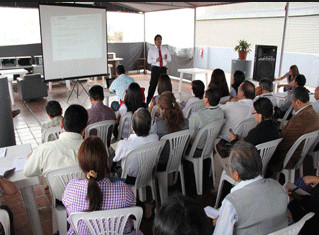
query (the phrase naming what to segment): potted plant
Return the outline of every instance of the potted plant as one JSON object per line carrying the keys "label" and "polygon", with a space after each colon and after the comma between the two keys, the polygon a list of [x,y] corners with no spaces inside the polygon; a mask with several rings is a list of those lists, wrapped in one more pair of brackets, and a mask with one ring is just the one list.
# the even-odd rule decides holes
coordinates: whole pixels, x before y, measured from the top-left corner
{"label": "potted plant", "polygon": [[239,44],[233,49],[236,51],[238,51],[239,59],[240,60],[245,60],[247,56],[247,54],[251,51],[250,46],[252,45],[247,42],[248,41],[243,40],[239,40]]}

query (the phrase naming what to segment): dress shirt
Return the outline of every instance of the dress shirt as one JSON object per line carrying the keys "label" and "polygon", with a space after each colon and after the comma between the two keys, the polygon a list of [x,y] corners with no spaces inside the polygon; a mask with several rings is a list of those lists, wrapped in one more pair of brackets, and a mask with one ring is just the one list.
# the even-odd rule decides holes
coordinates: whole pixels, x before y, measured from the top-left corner
{"label": "dress shirt", "polygon": [[[124,139],[119,141],[115,152],[115,156],[112,162],[116,162],[121,161],[121,166],[124,170],[124,166],[125,160],[129,153],[133,150],[143,145],[146,145],[153,142],[158,141],[158,136],[155,134],[149,134],[149,135],[145,137],[141,136],[137,136],[136,134],[131,134],[128,139]],[[128,175],[134,177],[136,177],[139,169],[138,168],[138,159],[136,158],[132,159],[131,163],[128,169]]]}
{"label": "dress shirt", "polygon": [[[202,100],[197,97],[192,97],[189,99],[188,100],[185,106],[182,111],[183,111],[184,116],[185,116],[187,109],[192,103]],[[192,111],[189,117],[189,119],[192,115]]]}
{"label": "dress shirt", "polygon": [[250,99],[241,99],[241,100],[233,102],[227,102],[226,104],[220,105],[220,106],[224,112],[226,121],[224,125],[222,127],[219,137],[229,142],[230,142],[229,130],[231,127],[234,131],[234,129],[238,123],[253,116],[253,101]]}
{"label": "dress shirt", "polygon": [[319,114],[319,100],[317,100],[313,102],[312,105],[314,110]]}
{"label": "dress shirt", "polygon": [[96,102],[98,103],[93,104],[91,108],[87,109],[88,115],[88,121],[87,125],[89,125],[98,122],[108,120],[114,120],[116,119],[115,112],[109,107],[105,105],[101,102]]}
{"label": "dress shirt", "polygon": [[272,103],[274,107],[277,106],[277,101],[275,97],[274,97],[272,93],[268,92],[270,93],[264,93],[260,95],[255,97],[253,101],[254,102],[260,98],[261,97],[268,98]]}
{"label": "dress shirt", "polygon": [[[136,205],[136,199],[134,194],[128,185],[121,181],[111,182],[109,178],[105,178],[97,182],[103,196],[102,204],[101,202],[100,210],[108,210],[132,207]],[[68,215],[78,212],[83,212],[89,208],[89,203],[86,197],[87,197],[88,179],[73,179],[67,185],[62,198],[62,201],[66,208]],[[124,230],[124,234],[135,234],[135,231],[133,229],[133,222],[130,218],[126,225]],[[82,222],[78,225],[79,234],[89,234],[89,230],[87,226]],[[72,224],[67,234],[75,234]],[[70,218],[68,217],[68,221],[70,224]]]}
{"label": "dress shirt", "polygon": [[117,97],[119,102],[124,99],[123,95],[124,93],[128,88],[131,83],[135,82],[134,79],[130,77],[125,75],[126,74],[122,74],[112,82],[110,87],[109,88],[110,91],[112,92],[116,92]]}
{"label": "dress shirt", "polygon": [[291,104],[291,93],[293,92],[289,91],[287,96],[285,100],[281,103],[280,109],[281,111],[286,112],[289,108]]}
{"label": "dress shirt", "polygon": [[231,86],[230,95],[232,97],[236,97],[237,95],[237,91],[232,87]]}
{"label": "dress shirt", "polygon": [[[159,56],[159,50],[157,46],[151,47],[148,53],[148,57],[147,62],[153,66],[161,67],[160,66],[160,62],[157,62],[156,60]],[[171,61],[171,56],[167,48],[162,46],[160,46],[162,57],[163,63],[163,67],[166,67],[167,63]],[[165,54],[167,54],[167,59],[165,59]]]}
{"label": "dress shirt", "polygon": [[[44,134],[45,130],[46,130],[53,127],[57,127],[61,125],[62,116],[56,116],[58,117],[54,117],[50,122],[42,124],[41,128],[42,138],[41,136],[42,142],[43,143],[45,142],[44,138]],[[56,139],[52,133],[51,135],[49,135],[48,141],[52,141]]]}

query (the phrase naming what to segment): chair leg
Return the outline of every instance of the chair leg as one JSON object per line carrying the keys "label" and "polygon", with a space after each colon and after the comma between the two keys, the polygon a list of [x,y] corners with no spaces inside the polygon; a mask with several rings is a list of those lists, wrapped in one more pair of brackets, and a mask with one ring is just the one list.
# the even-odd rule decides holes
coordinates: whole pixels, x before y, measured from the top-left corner
{"label": "chair leg", "polygon": [[211,171],[210,169],[211,174],[208,176],[212,176],[213,183],[213,187],[215,188],[216,182],[216,178],[214,164],[214,160],[212,154],[211,156]]}
{"label": "chair leg", "polygon": [[195,178],[197,193],[198,195],[202,195],[202,189],[203,185],[202,184],[203,168],[203,162],[201,161],[196,160],[194,163],[194,170]]}
{"label": "chair leg", "polygon": [[226,173],[227,172],[223,171],[222,174],[219,185],[218,190],[217,196],[214,208],[218,209],[217,208],[219,204],[220,199],[223,187],[224,181],[224,177]]}
{"label": "chair leg", "polygon": [[[181,182],[182,191],[183,195],[186,195],[185,185],[184,174],[183,168],[181,164],[179,167],[179,170]],[[178,175],[177,173],[176,175]]]}
{"label": "chair leg", "polygon": [[299,178],[304,176],[303,173],[303,165],[302,163],[299,169]]}
{"label": "chair leg", "polygon": [[166,199],[168,195],[168,176],[165,171],[165,173],[161,174],[158,175],[158,180],[160,196],[161,204],[163,204]]}
{"label": "chair leg", "polygon": [[63,210],[55,209],[56,214],[57,218],[58,225],[59,229],[59,234],[67,234],[67,214],[66,209]]}
{"label": "chair leg", "polygon": [[146,200],[146,187],[142,187],[144,188],[139,188],[138,190],[139,194],[139,198],[141,202],[147,201]]}

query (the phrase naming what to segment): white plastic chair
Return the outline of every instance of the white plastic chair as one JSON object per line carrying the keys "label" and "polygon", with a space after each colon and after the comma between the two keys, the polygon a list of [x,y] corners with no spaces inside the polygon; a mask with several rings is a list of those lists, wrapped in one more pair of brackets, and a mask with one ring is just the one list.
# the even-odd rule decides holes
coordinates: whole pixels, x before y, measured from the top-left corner
{"label": "white plastic chair", "polygon": [[[317,139],[319,132],[319,131],[312,131],[314,132],[307,133],[299,137],[291,147],[287,153],[283,164],[283,168],[281,172],[276,174],[276,179],[279,180],[280,173],[284,174],[286,183],[287,181],[294,182],[295,180],[295,171],[299,169],[299,177],[303,177],[303,161],[305,157],[308,153],[311,148],[314,144]],[[290,159],[298,147],[303,142],[304,142],[304,144],[301,152],[299,161],[296,164],[293,169],[285,169]]]}
{"label": "white plastic chair", "polygon": [[[67,232],[67,212],[65,207],[61,205],[57,205],[56,203],[56,199],[58,198],[62,198],[62,195],[68,182],[75,178],[84,178],[84,174],[80,168],[78,167],[80,166],[73,166],[75,167],[70,167],[49,171],[46,176],[49,186],[50,192],[52,196],[52,209],[56,214],[58,225],[60,235],[61,234],[66,234]],[[55,188],[52,188],[54,184]],[[59,188],[55,187],[59,186]],[[59,182],[60,184],[56,183]]]}
{"label": "white plastic chair", "polygon": [[192,114],[193,114],[199,110],[205,107],[204,102],[203,104],[203,100],[199,100],[201,101],[197,101],[193,103],[188,106],[185,112],[185,118],[188,119],[190,118]]}
{"label": "white plastic chair", "polygon": [[315,170],[319,165],[319,150],[318,148],[315,152],[314,149],[315,149],[318,144],[319,146],[319,134],[316,140],[310,150],[308,154],[312,156],[313,160],[313,165]]}
{"label": "white plastic chair", "polygon": [[126,113],[122,116],[121,116],[118,129],[118,134],[117,141],[119,141],[124,138],[121,136],[123,135],[124,123],[125,125],[126,121],[128,121],[129,127],[129,136],[132,132],[131,127],[132,117],[133,113],[132,112],[128,112]]}
{"label": "white plastic chair", "polygon": [[[134,222],[134,226],[137,235],[143,215],[143,211],[141,207],[129,207],[127,208],[123,208],[111,210],[105,210],[99,211],[87,212],[71,213],[70,218],[71,224],[76,234],[79,234],[78,227],[79,225],[83,226],[83,222],[87,226],[91,235],[95,234],[99,235],[102,234],[123,235],[125,226],[131,214],[137,219]],[[81,220],[82,224],[79,223]]]}
{"label": "white plastic chair", "polygon": [[314,216],[314,213],[312,212],[310,212],[307,214],[298,221],[298,222],[291,225],[287,227],[274,232],[267,234],[270,235],[298,235],[303,226],[304,226],[305,222]]}
{"label": "white plastic chair", "polygon": [[107,121],[103,121],[91,124],[86,127],[85,132],[85,137],[86,137],[90,135],[90,131],[94,129],[96,130],[96,135],[101,138],[105,145],[108,155],[109,156],[110,156],[110,152],[109,150],[112,134],[115,123],[115,120],[105,120]]}
{"label": "white plastic chair", "polygon": [[137,195],[137,190],[139,190],[139,199],[142,201],[146,201],[142,190],[147,186],[150,186],[152,191],[152,196],[155,200],[157,206],[158,204],[156,190],[155,179],[154,174],[159,158],[161,152],[165,144],[165,141],[156,141],[156,142],[144,145],[136,149],[131,151],[128,155],[125,160],[124,167],[122,173],[121,178],[127,178],[128,172],[131,162],[135,162],[138,161],[138,175],[137,173],[135,184],[130,186],[136,197]]}
{"label": "white plastic chair", "polygon": [[[268,163],[275,151],[278,145],[282,140],[284,138],[281,138],[274,140],[263,143],[256,146],[257,150],[259,151],[263,166],[262,169],[262,176],[264,176],[267,168]],[[217,208],[219,204],[220,199],[224,183],[224,181],[226,181],[233,185],[237,185],[237,182],[233,180],[231,176],[230,177],[224,169],[221,176],[221,177],[216,200],[215,205],[214,207]]]}
{"label": "white plastic chair", "polygon": [[[215,185],[215,174],[213,156],[213,150],[215,139],[217,138],[222,126],[225,123],[225,119],[219,121],[215,121],[208,124],[199,130],[193,143],[189,154],[184,156],[184,159],[192,163],[193,164],[196,186],[197,194],[202,196],[203,174],[203,160],[209,158],[211,159],[211,170],[213,178],[213,185]],[[199,144],[204,137],[206,140],[206,142],[200,157],[194,158],[195,152]]]}
{"label": "white plastic chair", "polygon": [[161,139],[164,143],[169,142],[170,151],[169,153],[168,160],[165,171],[156,171],[156,175],[158,180],[160,196],[162,205],[166,199],[168,195],[168,175],[171,173],[180,173],[180,176],[183,196],[186,194],[185,189],[184,174],[181,162],[182,157],[188,145],[192,131],[188,129],[186,130],[178,131],[173,133],[164,135]]}
{"label": "white plastic chair", "polygon": [[55,140],[59,138],[59,136],[62,132],[62,130],[60,126],[56,126],[58,127],[52,127],[48,129],[47,129],[43,132],[43,136],[44,142],[48,142],[49,141],[49,137],[52,135],[53,136]]}
{"label": "white plastic chair", "polygon": [[240,136],[245,138],[248,134],[250,130],[257,126],[258,123],[255,121],[254,117],[253,117],[246,119],[238,123],[235,127],[233,131],[233,133]]}
{"label": "white plastic chair", "polygon": [[10,235],[10,219],[9,215],[7,211],[3,209],[0,209],[0,221],[3,227],[5,235]]}
{"label": "white plastic chair", "polygon": [[225,96],[220,98],[220,102],[219,103],[221,104],[229,100],[230,98],[230,96]]}
{"label": "white plastic chair", "polygon": [[284,128],[283,127],[287,122],[288,116],[292,113],[293,109],[292,105],[290,105],[290,106],[284,115],[282,119],[278,118],[277,121],[280,122],[280,129]]}
{"label": "white plastic chair", "polygon": [[154,105],[151,112],[151,118],[152,122],[151,123],[153,124],[155,120],[155,117],[158,110],[159,112],[159,107],[156,103],[155,107]]}

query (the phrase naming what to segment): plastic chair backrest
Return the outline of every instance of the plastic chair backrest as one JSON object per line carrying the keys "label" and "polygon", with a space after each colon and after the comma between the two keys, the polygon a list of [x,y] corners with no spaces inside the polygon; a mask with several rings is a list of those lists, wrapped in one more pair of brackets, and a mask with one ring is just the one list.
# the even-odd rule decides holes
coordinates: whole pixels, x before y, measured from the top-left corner
{"label": "plastic chair backrest", "polygon": [[159,109],[159,106],[156,104],[152,109],[151,114],[151,118],[153,124],[154,122],[156,113]]}
{"label": "plastic chair backrest", "polygon": [[6,235],[10,235],[10,219],[9,215],[7,211],[3,209],[0,209],[0,222],[2,225],[4,230],[4,234]]}
{"label": "plastic chair backrest", "polygon": [[44,142],[48,142],[50,136],[53,136],[55,140],[59,138],[59,136],[62,132],[62,130],[60,126],[56,126],[58,127],[52,127],[48,129],[45,130],[43,134],[44,138]]}
{"label": "plastic chair backrest", "polygon": [[166,168],[166,172],[168,173],[175,172],[177,171],[181,163],[181,159],[187,147],[190,140],[190,135],[191,137],[192,131],[188,129],[186,130],[178,131],[173,133],[164,135],[161,139],[162,140],[169,141],[170,150],[167,164]]}
{"label": "plastic chair backrest", "polygon": [[78,226],[80,225],[83,226],[83,222],[87,226],[91,234],[105,234],[112,235],[123,234],[125,226],[131,214],[136,218],[136,225],[135,227],[137,235],[143,215],[143,211],[141,207],[129,207],[127,208],[123,208],[111,210],[105,210],[99,211],[87,212],[71,213],[70,218],[71,224],[77,234],[79,234]]}
{"label": "plastic chair backrest", "polygon": [[298,222],[291,225],[287,227],[274,232],[267,234],[270,235],[298,235],[303,226],[307,220],[308,220],[314,216],[314,213],[312,212],[310,212],[307,214],[298,221]]}
{"label": "plastic chair backrest", "polygon": [[259,150],[260,155],[262,160],[263,167],[262,168],[262,176],[264,176],[266,171],[267,166],[278,145],[282,140],[284,138],[280,138],[275,140],[274,140],[263,143],[256,146],[257,150]]}
{"label": "plastic chair backrest", "polygon": [[240,122],[235,126],[234,131],[233,129],[234,134],[238,135],[242,137],[246,137],[248,134],[250,130],[257,126],[257,122],[255,121],[254,117],[253,117],[246,119]]}
{"label": "plastic chair backrest", "polygon": [[132,116],[134,114],[131,112],[127,112],[122,116],[121,116],[118,129],[118,136],[117,141],[121,140],[122,138],[123,131],[125,122],[127,119],[129,122],[129,134],[133,133],[132,132],[131,127]]}
{"label": "plastic chair backrest", "polygon": [[185,112],[185,118],[188,119],[190,118],[191,114],[192,114],[205,107],[204,102],[203,104],[203,100],[199,100],[201,101],[197,101],[193,103],[188,106]]}
{"label": "plastic chair backrest", "polygon": [[293,107],[291,104],[288,109],[284,115],[282,119],[278,119],[279,122],[281,122],[280,124],[280,128],[282,129],[284,125],[287,121],[288,117],[292,112],[293,111]]}
{"label": "plastic chair backrest", "polygon": [[109,148],[112,135],[113,129],[115,124],[115,120],[107,120],[103,121],[91,124],[86,127],[85,132],[85,137],[89,136],[90,135],[90,131],[94,129],[96,130],[96,135],[101,138],[107,148],[108,146]]}
{"label": "plastic chair backrest", "polygon": [[317,139],[319,132],[319,130],[318,130],[308,133],[307,133],[301,136],[296,140],[287,153],[285,157],[284,164],[283,163],[284,168],[285,168],[289,161],[291,157],[294,153],[298,147],[303,141],[304,143],[299,161],[297,163],[294,167],[294,169],[298,169],[302,165],[304,158],[314,144]]}
{"label": "plastic chair backrest", "polygon": [[201,157],[205,157],[210,155],[213,151],[214,143],[220,132],[220,131],[226,120],[224,119],[223,119],[219,121],[215,121],[206,125],[202,128],[199,131],[196,136],[191,149],[188,155],[193,157],[197,148],[197,147],[203,138],[206,139],[206,142],[202,152]]}
{"label": "plastic chair backrest", "polygon": [[165,141],[156,141],[156,142],[140,146],[134,150],[129,153],[125,160],[124,167],[122,173],[121,178],[127,178],[128,170],[130,166],[131,162],[135,162],[138,161],[138,173],[136,177],[135,186],[138,189],[150,185],[150,183],[153,178],[154,169],[156,168],[160,155],[165,144]]}
{"label": "plastic chair backrest", "polygon": [[[51,193],[52,197],[53,206],[55,207],[56,195],[58,192],[63,193],[67,184],[73,179],[78,178],[83,178],[85,177],[83,172],[82,171],[79,166],[71,166],[73,167],[68,167],[60,169],[49,171],[46,176]],[[60,189],[54,188],[53,187],[53,183],[55,186],[59,185]],[[57,179],[60,184],[54,183]],[[62,198],[62,195],[57,195],[61,198]]]}

